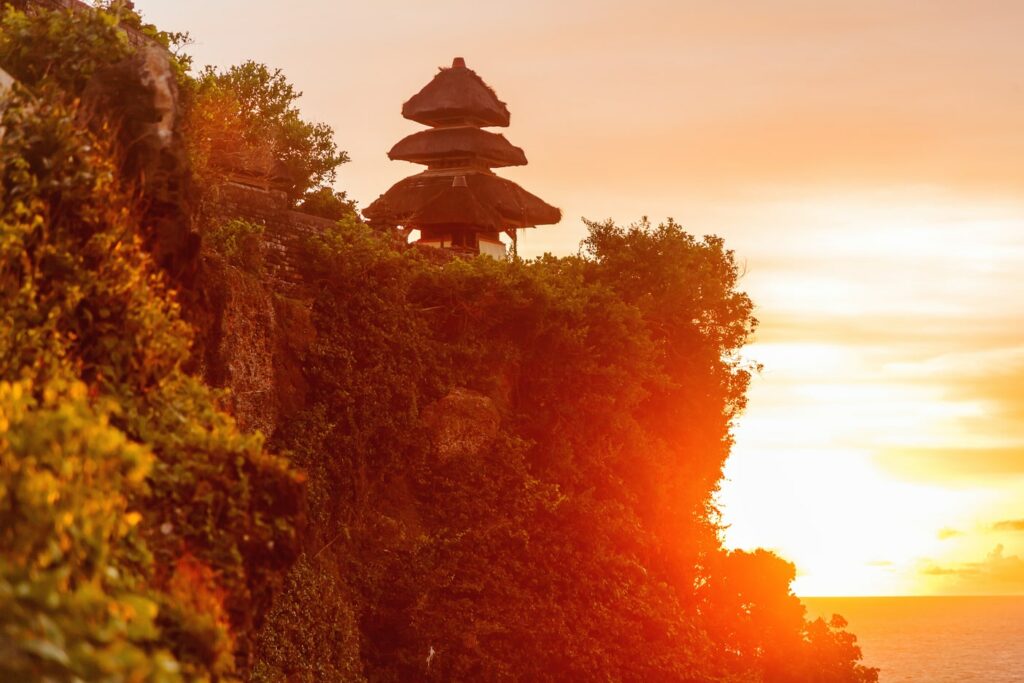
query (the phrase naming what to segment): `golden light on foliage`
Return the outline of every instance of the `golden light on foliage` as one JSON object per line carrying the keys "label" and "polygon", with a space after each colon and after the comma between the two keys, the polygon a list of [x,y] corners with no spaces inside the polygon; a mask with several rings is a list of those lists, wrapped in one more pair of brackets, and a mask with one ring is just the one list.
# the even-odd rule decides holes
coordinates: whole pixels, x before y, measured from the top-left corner
{"label": "golden light on foliage", "polygon": [[[459,0],[428,6],[308,2],[282,13],[280,2],[155,4],[151,19],[194,29],[197,45],[146,23],[126,1],[69,9],[23,0],[2,10],[0,66],[15,79],[0,118],[0,630],[8,636],[0,678],[71,680],[713,680],[725,683],[875,683],[845,620],[808,617],[798,596],[1024,593],[1024,218],[1020,76],[1022,8],[892,7],[880,1],[831,3],[811,11],[795,0],[744,8],[693,2],[498,4]],[[397,116],[397,101],[452,58],[453,41],[510,101],[531,165],[505,147],[503,159],[443,144],[428,155],[395,153],[430,166],[409,181],[410,206],[396,210],[396,197],[358,213],[362,206],[409,170],[384,161],[383,150],[412,129]],[[543,233],[526,232],[513,258],[456,258],[443,243],[545,221],[494,196],[465,202],[466,175],[438,184],[451,202],[424,195],[438,174],[514,161],[511,177],[557,202],[569,219]],[[424,120],[444,140],[458,124],[509,123],[488,84],[470,82],[502,115],[496,120],[440,97]],[[429,248],[412,244],[399,228],[418,227]],[[438,79],[468,76],[460,57]]]}

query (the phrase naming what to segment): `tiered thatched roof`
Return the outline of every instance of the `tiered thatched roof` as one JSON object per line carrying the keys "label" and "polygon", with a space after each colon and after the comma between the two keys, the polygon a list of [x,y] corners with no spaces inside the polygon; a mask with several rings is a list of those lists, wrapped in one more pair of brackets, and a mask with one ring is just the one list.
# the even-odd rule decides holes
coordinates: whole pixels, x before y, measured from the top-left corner
{"label": "tiered thatched roof", "polygon": [[422,226],[434,226],[492,228],[487,232],[496,231],[506,222],[495,207],[481,203],[473,192],[464,187],[449,186],[433,195],[432,199],[422,206],[410,217],[409,222]]}
{"label": "tiered thatched roof", "polygon": [[494,175],[489,168],[527,164],[523,150],[510,144],[502,135],[481,130],[483,126],[507,126],[510,116],[505,105],[476,73],[466,67],[464,60],[456,57],[451,68],[441,70],[430,83],[404,105],[402,114],[407,118],[429,125],[432,129],[409,135],[394,146],[389,153],[390,158],[410,161],[428,166],[428,170],[398,182],[362,212],[370,221],[380,225],[401,226],[435,235],[459,232],[496,233],[544,224],[557,223],[561,217],[560,211],[512,182]]}

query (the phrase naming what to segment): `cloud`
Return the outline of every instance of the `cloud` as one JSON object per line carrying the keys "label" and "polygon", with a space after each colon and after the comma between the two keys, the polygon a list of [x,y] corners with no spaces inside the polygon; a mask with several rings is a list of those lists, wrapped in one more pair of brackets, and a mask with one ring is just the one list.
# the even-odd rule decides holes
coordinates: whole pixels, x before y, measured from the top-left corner
{"label": "cloud", "polygon": [[[831,344],[872,349],[882,347],[891,353],[900,352],[915,357],[923,352],[967,352],[1006,347],[1019,342],[1019,331],[1014,322],[1007,322],[1005,313],[977,312],[966,325],[963,316],[953,316],[931,313],[917,313],[911,317],[906,313],[880,312],[871,316],[847,316],[817,311],[806,313],[794,311],[783,311],[774,315],[759,332],[758,341],[780,343],[791,342]],[[805,265],[804,262],[775,264],[780,270],[784,267],[795,268]],[[932,376],[946,378],[950,375],[947,368],[937,369]]]}
{"label": "cloud", "polygon": [[995,523],[992,528],[995,531],[1024,531],[1024,519],[1017,519],[1015,520],[1004,520]]}
{"label": "cloud", "polygon": [[990,480],[994,478],[1024,474],[1024,447],[951,447],[893,447],[881,449],[877,458],[879,463],[886,471],[895,476],[917,482],[935,481],[945,484],[972,484],[971,480]]}
{"label": "cloud", "polygon": [[948,540],[948,539],[963,535],[961,531],[952,528],[946,527],[941,529],[937,532],[937,536],[939,540]]}
{"label": "cloud", "polygon": [[1024,559],[1017,555],[1006,555],[1004,546],[1000,543],[980,562],[965,563],[953,566],[941,566],[929,563],[919,570],[921,575],[937,577],[947,577],[943,592],[971,594],[999,594],[1024,592]]}
{"label": "cloud", "polygon": [[[1024,394],[1020,390],[1024,377],[1024,361],[1019,354],[1015,357],[1007,354],[1004,362],[984,371],[977,372],[974,376],[960,377],[953,385],[958,394],[955,398],[975,399],[979,398],[991,402],[1003,417],[1016,421],[1024,419]],[[1019,317],[1013,323],[1019,325]]]}
{"label": "cloud", "polygon": [[920,573],[924,575],[935,576],[954,575],[961,574],[963,570],[960,570],[942,567],[934,565],[930,565],[920,570]]}
{"label": "cloud", "polygon": [[999,543],[992,552],[987,555],[985,561],[976,565],[981,571],[995,581],[1002,584],[1014,584],[1024,589],[1024,561],[1018,555],[1004,556],[1004,546]]}

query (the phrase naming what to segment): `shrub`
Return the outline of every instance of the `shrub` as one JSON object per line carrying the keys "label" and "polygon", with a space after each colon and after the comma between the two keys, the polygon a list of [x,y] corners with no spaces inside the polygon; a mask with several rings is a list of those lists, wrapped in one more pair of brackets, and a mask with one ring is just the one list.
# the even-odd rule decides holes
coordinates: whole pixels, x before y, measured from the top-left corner
{"label": "shrub", "polygon": [[264,257],[264,246],[261,238],[265,230],[265,226],[241,219],[232,219],[218,227],[206,233],[204,240],[211,248],[231,263],[253,273],[258,273],[262,268]]}
{"label": "shrub", "polygon": [[178,681],[180,667],[161,640],[156,621],[158,606],[143,580],[129,571],[124,559],[146,554],[136,531],[142,515],[133,500],[142,493],[155,459],[147,447],[134,442],[111,424],[120,411],[113,401],[90,401],[85,385],[72,381],[54,380],[42,387],[28,382],[0,382],[0,679],[29,681],[129,680]]}

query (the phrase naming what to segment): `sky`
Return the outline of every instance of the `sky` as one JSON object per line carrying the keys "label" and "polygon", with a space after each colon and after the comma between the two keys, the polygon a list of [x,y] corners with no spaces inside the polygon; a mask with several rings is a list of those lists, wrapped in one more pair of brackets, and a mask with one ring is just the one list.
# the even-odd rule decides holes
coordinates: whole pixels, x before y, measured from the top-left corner
{"label": "sky", "polygon": [[563,222],[521,234],[520,255],[574,254],[585,231],[580,217],[628,222],[673,217],[695,234],[718,234],[734,249],[761,324],[747,357],[765,366],[751,384],[749,408],[736,425],[736,444],[719,497],[729,547],[774,549],[799,567],[794,590],[803,595],[1024,594],[1024,277],[1024,39],[1024,3],[1013,1],[748,0],[739,2],[562,0],[489,3],[470,0],[339,2],[332,0],[136,0],[137,9],[162,29],[190,31],[197,65],[229,66],[251,58],[280,69],[304,94],[298,104],[307,118],[328,123],[353,160],[340,169],[337,185],[364,206],[418,166],[386,160],[387,149],[421,127],[400,117],[401,104],[459,55],[491,85],[513,113],[506,137],[526,151],[530,164],[500,172],[564,211]]}

